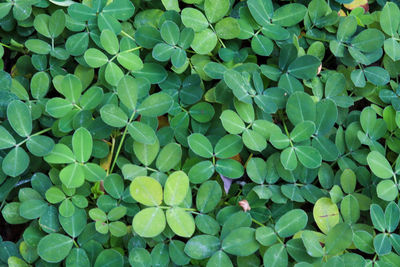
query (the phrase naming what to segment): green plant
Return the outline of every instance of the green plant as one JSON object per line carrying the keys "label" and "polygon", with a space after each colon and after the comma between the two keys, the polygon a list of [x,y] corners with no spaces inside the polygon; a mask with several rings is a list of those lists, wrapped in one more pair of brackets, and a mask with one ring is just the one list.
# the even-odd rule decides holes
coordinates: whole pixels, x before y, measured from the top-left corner
{"label": "green plant", "polygon": [[[0,191],[1,213],[16,242],[0,239],[0,266],[223,266],[305,267],[310,266],[400,266],[399,203],[400,143],[399,36],[400,16],[399,1],[374,0],[296,1],[249,0],[169,0],[153,1],[131,0],[8,0],[0,2],[0,66]],[[14,223],[24,225],[22,233],[13,228]]]}

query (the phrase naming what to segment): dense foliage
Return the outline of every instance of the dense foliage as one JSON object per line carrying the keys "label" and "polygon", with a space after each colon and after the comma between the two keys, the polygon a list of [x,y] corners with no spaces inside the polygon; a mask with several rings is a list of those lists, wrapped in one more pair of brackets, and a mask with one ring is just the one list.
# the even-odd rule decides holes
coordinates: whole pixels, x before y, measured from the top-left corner
{"label": "dense foliage", "polygon": [[[399,206],[400,142],[400,39],[399,34],[400,16],[399,1],[371,0],[308,0],[288,1],[254,0],[241,1],[227,0],[3,0],[0,4],[1,67],[0,76],[0,211],[16,242],[0,239],[0,266],[206,266],[210,267],[249,266],[281,267],[334,266],[400,266]],[[21,233],[14,225],[23,224]]]}

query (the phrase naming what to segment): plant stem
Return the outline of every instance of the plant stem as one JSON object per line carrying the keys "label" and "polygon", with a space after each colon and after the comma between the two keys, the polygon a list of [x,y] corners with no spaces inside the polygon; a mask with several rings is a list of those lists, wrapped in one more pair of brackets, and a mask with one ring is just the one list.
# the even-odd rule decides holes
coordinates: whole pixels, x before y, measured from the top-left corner
{"label": "plant stem", "polygon": [[74,244],[78,249],[79,247],[79,246],[74,239],[72,239]]}
{"label": "plant stem", "polygon": [[23,144],[29,140],[30,138],[35,136],[40,135],[51,130],[51,128],[47,128],[45,129],[40,131],[32,135],[27,137],[27,138],[20,142],[21,143],[16,144],[16,148],[17,147]]}
{"label": "plant stem", "polygon": [[113,170],[115,165],[120,152],[125,138],[126,137],[127,129],[128,126],[132,121],[136,113],[136,109],[132,114],[123,133],[122,137],[117,149],[112,165],[110,169],[110,173],[112,173]]}
{"label": "plant stem", "polygon": [[258,225],[262,227],[265,227],[265,225],[253,218],[252,217],[252,221]]}

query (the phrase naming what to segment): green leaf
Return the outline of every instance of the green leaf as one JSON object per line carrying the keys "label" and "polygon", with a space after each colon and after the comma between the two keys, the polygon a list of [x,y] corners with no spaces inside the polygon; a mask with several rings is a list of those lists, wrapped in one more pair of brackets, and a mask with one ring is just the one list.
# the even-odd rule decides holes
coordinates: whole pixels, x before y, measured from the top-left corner
{"label": "green leaf", "polygon": [[306,230],[302,232],[301,237],[308,254],[309,254],[313,257],[322,257],[324,254],[323,248],[321,247],[320,240],[320,236],[315,232],[308,230]]}
{"label": "green leaf", "polygon": [[215,156],[219,158],[230,158],[240,153],[243,147],[242,139],[239,136],[231,134],[228,134],[219,139],[216,145],[215,146]]}
{"label": "green leaf", "polygon": [[205,14],[207,18],[210,23],[214,23],[218,21],[224,17],[228,12],[230,7],[230,1],[228,0],[215,0],[217,1],[209,0],[205,0],[204,4],[204,8]]}
{"label": "green leaf", "polygon": [[211,158],[213,155],[213,148],[209,140],[203,135],[199,133],[193,133],[187,138],[189,146],[193,152],[202,157],[207,158]]}
{"label": "green leaf", "polygon": [[70,36],[67,40],[65,44],[65,47],[68,52],[73,56],[79,56],[83,54],[84,54],[88,47],[89,41],[89,36],[87,32],[82,32]]}
{"label": "green leaf", "polygon": [[310,121],[305,121],[296,125],[294,129],[290,132],[290,138],[295,142],[301,142],[309,139],[314,132],[315,132],[315,128],[316,128],[314,123]]}
{"label": "green leaf", "polygon": [[288,147],[282,151],[280,155],[280,160],[283,166],[286,170],[293,171],[297,166],[297,160],[295,150],[293,147]]}
{"label": "green leaf", "polygon": [[282,244],[275,244],[267,249],[263,257],[263,262],[265,267],[283,267],[288,265],[288,255],[285,246]]}
{"label": "green leaf", "polygon": [[25,46],[31,51],[37,54],[43,54],[45,55],[50,53],[51,49],[51,48],[50,44],[38,39],[30,39],[25,42]]}
{"label": "green leaf", "polygon": [[215,33],[211,30],[207,28],[205,30],[199,31],[195,33],[194,38],[191,44],[192,49],[198,54],[202,55],[206,55],[212,51],[215,47],[217,44],[217,37]]}
{"label": "green leaf", "polygon": [[373,238],[371,234],[365,231],[361,230],[362,231],[358,231],[354,232],[353,236],[353,240],[354,244],[357,248],[363,252],[370,254],[372,254],[376,251],[375,250],[373,246]]}
{"label": "green leaf", "polygon": [[290,4],[286,4],[275,10],[274,14],[272,18],[272,22],[281,26],[288,27],[298,24],[299,22],[303,20],[305,15],[306,15],[307,9],[305,6],[297,3],[294,3]]}
{"label": "green leaf", "polygon": [[339,254],[349,247],[352,244],[353,234],[351,227],[346,223],[340,223],[336,225],[328,232],[325,242],[326,253],[329,255],[335,255]]}
{"label": "green leaf", "polygon": [[265,35],[256,35],[252,38],[251,43],[251,47],[253,51],[257,54],[261,56],[269,56],[272,52],[274,47],[273,43],[269,38],[264,36]]}
{"label": "green leaf", "polygon": [[113,104],[106,104],[100,109],[101,118],[105,123],[113,127],[123,127],[127,124],[128,118],[128,117],[123,110],[122,110],[117,106]]}
{"label": "green leaf", "polygon": [[353,47],[361,51],[362,52],[368,53],[373,52],[378,49],[382,47],[385,38],[383,33],[379,30],[370,28],[362,31],[352,39],[351,43]]}
{"label": "green leaf", "polygon": [[[189,180],[187,175],[182,171],[176,171],[169,175],[165,183],[164,190],[164,201],[167,205],[172,206],[176,206],[182,203],[184,200],[189,190]],[[167,214],[167,221],[168,219],[168,212]]]}
{"label": "green leaf", "polygon": [[125,68],[130,71],[138,71],[142,69],[144,65],[140,57],[133,53],[129,52],[122,52],[118,54],[117,59],[120,64]]}
{"label": "green leaf", "polygon": [[47,235],[41,239],[38,245],[37,250],[39,256],[44,260],[51,263],[56,263],[61,261],[68,256],[70,252],[73,245],[73,240],[67,236],[57,233],[52,233]]}
{"label": "green leaf", "polygon": [[386,227],[385,227],[388,231],[389,232],[394,232],[397,227],[399,223],[400,219],[400,210],[397,204],[393,202],[391,202],[386,206],[385,213],[385,223]]}
{"label": "green leaf", "polygon": [[223,76],[224,80],[228,87],[232,89],[233,93],[238,99],[240,101],[251,104],[252,102],[251,97],[248,92],[252,89],[240,73],[234,70],[229,70],[224,72]]}
{"label": "green leaf", "polygon": [[100,39],[101,44],[107,53],[114,55],[119,51],[119,46],[118,39],[113,31],[109,30],[110,29],[106,29],[101,32]]}
{"label": "green leaf", "polygon": [[12,177],[16,177],[22,174],[28,168],[30,161],[30,159],[28,155],[23,148],[22,148],[18,146],[18,147],[13,148],[4,158],[2,162],[2,170],[5,174],[10,176]]}
{"label": "green leaf", "polygon": [[55,145],[54,141],[51,137],[39,135],[37,136],[30,137],[26,144],[27,148],[28,148],[29,152],[38,157],[42,157],[48,155],[53,149]]}
{"label": "green leaf", "polygon": [[90,262],[88,257],[84,249],[80,248],[73,248],[70,253],[66,259],[66,265],[73,267],[88,267],[90,266]]}
{"label": "green leaf", "polygon": [[307,94],[303,92],[294,92],[289,98],[286,105],[286,110],[289,120],[295,125],[301,122],[306,121],[315,121],[316,115],[316,106],[314,102],[311,97]]}
{"label": "green leaf", "polygon": [[384,50],[387,55],[394,61],[396,61],[400,59],[400,45],[397,40],[393,38],[388,38],[390,39],[386,39],[384,43]]}
{"label": "green leaf", "polygon": [[108,83],[114,86],[117,86],[119,82],[124,76],[124,74],[118,65],[113,62],[109,62],[106,67],[105,72],[105,78]]}
{"label": "green leaf", "polygon": [[395,183],[391,180],[385,180],[379,182],[376,189],[377,190],[377,194],[379,198],[384,200],[387,201],[391,201],[395,200],[398,195],[398,189]]}
{"label": "green leaf", "polygon": [[318,68],[321,64],[320,60],[314,56],[309,55],[305,55],[296,59],[291,63],[290,64],[288,68],[288,73],[299,79],[311,79],[315,77],[317,73],[318,69]]}
{"label": "green leaf", "polygon": [[220,185],[215,181],[205,181],[200,187],[196,196],[196,206],[199,211],[203,213],[208,213],[214,210],[220,201],[222,196],[222,191]]}
{"label": "green leaf", "polygon": [[356,185],[356,176],[354,172],[350,169],[345,169],[341,175],[340,178],[340,183],[345,193],[350,194],[354,192]]}
{"label": "green leaf", "polygon": [[171,109],[173,104],[173,100],[171,96],[163,92],[158,92],[160,93],[155,93],[147,97],[139,106],[137,110],[137,112],[143,116],[153,117],[157,117],[162,115],[166,113]]}
{"label": "green leaf", "polygon": [[75,161],[75,157],[71,149],[65,145],[63,144],[56,144],[50,154],[44,157],[44,160],[49,163],[54,164],[59,164],[72,163]]}
{"label": "green leaf", "polygon": [[380,24],[383,31],[387,34],[391,36],[395,36],[399,27],[400,21],[400,12],[399,8],[396,4],[391,2],[387,2],[383,8],[380,17]]}
{"label": "green leaf", "polygon": [[221,250],[219,251],[217,251],[208,261],[206,266],[209,267],[221,267],[219,266],[228,267],[233,267],[231,260],[228,255]]}
{"label": "green leaf", "polygon": [[386,84],[390,81],[390,77],[388,72],[384,69],[380,67],[372,66],[373,67],[368,67],[364,69],[364,74],[368,81],[375,85],[381,86]]}
{"label": "green leaf", "polygon": [[135,154],[140,162],[146,166],[149,166],[155,159],[156,158],[159,151],[160,145],[158,139],[157,139],[155,143],[151,145],[148,145],[140,143],[135,141],[133,145],[133,149]]}
{"label": "green leaf", "polygon": [[166,172],[177,166],[181,161],[182,155],[182,150],[180,145],[176,143],[169,143],[161,150],[157,158],[156,165],[157,169],[158,169],[163,172]]}
{"label": "green leaf", "polygon": [[355,224],[358,220],[360,217],[360,210],[358,200],[352,195],[347,195],[342,199],[340,210],[341,208],[341,213],[345,222],[351,224]]}
{"label": "green leaf", "polygon": [[89,160],[92,153],[93,144],[93,140],[91,135],[89,131],[85,128],[81,127],[77,129],[73,135],[72,140],[72,144],[73,150],[75,157],[78,162],[85,162]]}
{"label": "green leaf", "polygon": [[117,174],[109,174],[104,180],[104,188],[107,193],[111,196],[117,199],[121,198],[122,194],[123,196],[124,188],[124,184],[123,180],[121,176]]}
{"label": "green leaf", "polygon": [[370,207],[370,214],[371,220],[373,224],[374,228],[381,232],[384,232],[385,230],[385,218],[384,213],[382,209],[379,205],[375,204],[372,204]]}
{"label": "green leaf", "polygon": [[63,184],[68,188],[76,188],[81,186],[84,182],[85,178],[84,171],[82,165],[81,165],[77,163],[73,163],[64,168],[60,171],[60,179]]}
{"label": "green leaf", "polygon": [[118,97],[122,103],[126,106],[131,109],[135,109],[137,103],[139,86],[137,80],[132,77],[127,75],[122,78],[119,82],[117,86],[117,89]]}
{"label": "green leaf", "polygon": [[132,223],[133,230],[139,235],[143,237],[147,237],[149,238],[154,237],[160,234],[165,228],[166,224],[166,220],[164,212],[160,208],[156,207],[148,208],[142,210],[138,213],[135,216]]}
{"label": "green leaf", "polygon": [[233,39],[238,37],[240,33],[240,26],[237,19],[230,17],[226,17],[216,23],[215,28],[216,33],[219,38],[224,39]]}
{"label": "green leaf", "polygon": [[243,132],[246,128],[244,123],[237,113],[231,110],[224,110],[221,115],[220,119],[225,130],[231,134],[239,134]]}
{"label": "green leaf", "polygon": [[15,145],[16,145],[16,141],[12,135],[2,126],[0,126],[0,149],[4,149],[12,147]]}
{"label": "green leaf", "polygon": [[27,105],[23,102],[19,100],[15,100],[11,102],[10,102],[7,107],[7,117],[10,124],[13,130],[19,135],[23,137],[26,137],[30,135],[32,131],[32,123],[31,112]]}
{"label": "green leaf", "polygon": [[243,165],[237,161],[232,159],[222,159],[218,160],[215,166],[217,172],[222,175],[226,177],[231,179],[235,179],[239,178],[243,175],[244,171]]}
{"label": "green leaf", "polygon": [[308,218],[307,214],[302,210],[300,209],[295,209],[288,212],[281,217],[279,219],[276,223],[275,226],[275,230],[278,235],[282,237],[288,237],[293,235],[304,228],[307,224]]}
{"label": "green leaf", "polygon": [[142,123],[138,121],[135,121],[127,125],[128,132],[135,141],[145,144],[154,144],[156,141],[157,137],[154,131],[151,127],[144,123]]}
{"label": "green leaf", "polygon": [[129,262],[132,266],[145,267],[151,267],[152,258],[151,257],[150,253],[144,248],[139,247],[135,247],[129,251]]}
{"label": "green leaf", "polygon": [[202,12],[197,9],[191,8],[184,8],[181,13],[181,15],[182,23],[187,27],[191,28],[196,32],[200,32],[208,28],[208,22],[206,18]]}
{"label": "green leaf", "polygon": [[180,36],[180,32],[178,26],[172,21],[167,20],[161,25],[160,32],[162,38],[166,43],[171,45],[175,45],[178,43]]}
{"label": "green leaf", "polygon": [[81,95],[82,89],[82,84],[79,78],[76,76],[72,74],[68,74],[62,78],[60,86],[61,86],[61,93],[65,96],[67,100],[71,101],[73,103],[78,103]]}
{"label": "green leaf", "polygon": [[107,14],[119,19],[120,20],[124,21],[129,19],[130,18],[131,18],[135,11],[135,7],[131,1],[127,0],[119,0],[106,5],[102,11],[105,14]]}
{"label": "green leaf", "polygon": [[124,261],[124,259],[122,255],[117,250],[113,249],[106,249],[101,251],[98,255],[94,264],[94,267],[106,267],[119,266],[123,265]]}
{"label": "green leaf", "polygon": [[243,133],[242,138],[244,143],[246,147],[252,150],[261,152],[262,151],[267,147],[267,144],[265,139],[262,135],[255,131],[246,129]]}
{"label": "green leaf", "polygon": [[157,206],[161,204],[163,196],[162,188],[159,182],[153,178],[145,176],[141,176],[134,178],[130,186],[130,193],[133,198],[137,201],[147,206]]}
{"label": "green leaf", "polygon": [[108,58],[107,57],[104,53],[97,49],[93,48],[89,48],[86,52],[85,51],[84,58],[86,62],[90,67],[94,68],[98,68],[104,65],[108,62]]}
{"label": "green leaf", "polygon": [[310,146],[297,146],[295,149],[296,154],[300,162],[307,168],[313,169],[318,167],[322,164],[322,159],[321,155],[318,150]]}
{"label": "green leaf", "polygon": [[71,102],[62,98],[56,97],[52,98],[48,101],[47,101],[45,109],[49,114],[50,115],[55,118],[61,118],[65,116],[72,110],[73,106]]}
{"label": "green leaf", "polygon": [[374,174],[380,178],[385,179],[391,178],[393,176],[393,172],[391,167],[388,161],[387,160],[382,154],[377,151],[373,151],[368,154],[367,159],[368,164]]}
{"label": "green leaf", "polygon": [[232,231],[223,239],[222,244],[222,249],[226,252],[233,255],[240,256],[246,256],[250,255],[254,253],[259,249],[259,245],[255,238],[255,230],[249,227],[241,227]]}
{"label": "green leaf", "polygon": [[174,208],[169,209],[166,211],[166,215],[167,221],[169,226],[175,234],[179,236],[188,238],[192,236],[195,230],[195,223],[193,218],[191,214],[187,212],[182,208],[176,207],[172,207]]}
{"label": "green leaf", "polygon": [[33,75],[33,76],[30,83],[31,91],[32,96],[37,99],[43,98],[47,93],[49,88],[50,82],[49,75],[45,72],[38,72]]}
{"label": "green leaf", "polygon": [[46,208],[48,204],[45,201],[37,199],[30,199],[32,200],[22,202],[19,208],[19,213],[23,218],[32,220],[38,218],[46,212]]}
{"label": "green leaf", "polygon": [[193,259],[200,260],[208,258],[212,256],[215,252],[219,250],[221,245],[220,242],[219,238],[216,237],[211,235],[197,235],[189,239],[189,240],[186,244],[184,251],[187,255]]}
{"label": "green leaf", "polygon": [[251,14],[257,23],[264,27],[270,25],[274,11],[272,1],[270,0],[249,0],[247,3],[249,9],[251,13]]}
{"label": "green leaf", "polygon": [[75,212],[71,215],[73,216],[67,217],[59,216],[59,220],[65,232],[69,235],[74,238],[78,237],[81,234],[85,227],[87,223],[87,217],[86,213],[84,209],[75,208]]}
{"label": "green leaf", "polygon": [[194,165],[190,170],[188,174],[191,183],[198,184],[202,183],[210,178],[214,173],[214,166],[211,161],[206,160],[208,161],[202,161]]}
{"label": "green leaf", "polygon": [[390,253],[392,249],[392,246],[389,237],[384,233],[380,233],[374,237],[373,243],[375,250],[376,254],[380,256],[385,255]]}
{"label": "green leaf", "polygon": [[277,242],[277,237],[274,231],[271,227],[263,226],[262,227],[258,227],[256,230],[256,235],[255,237],[258,242],[262,245],[265,246],[269,246]]}

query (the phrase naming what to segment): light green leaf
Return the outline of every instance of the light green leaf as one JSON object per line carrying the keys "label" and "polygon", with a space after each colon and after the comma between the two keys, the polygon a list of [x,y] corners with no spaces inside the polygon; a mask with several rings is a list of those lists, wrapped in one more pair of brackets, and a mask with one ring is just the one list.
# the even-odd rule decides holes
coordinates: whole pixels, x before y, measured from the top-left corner
{"label": "light green leaf", "polygon": [[167,221],[169,226],[172,230],[173,232],[179,236],[188,238],[192,236],[195,230],[195,223],[193,218],[191,214],[187,212],[182,208],[178,207],[174,207],[172,208],[167,210],[166,215]]}
{"label": "light green leaf", "polygon": [[[182,203],[184,200],[188,191],[189,191],[189,180],[187,175],[182,171],[176,171],[169,175],[165,183],[164,190],[164,202],[168,205],[172,206],[176,206]],[[168,212],[167,214],[167,221],[168,219]]]}
{"label": "light green leaf", "polygon": [[380,178],[385,179],[391,178],[393,175],[393,171],[391,167],[389,162],[387,160],[382,154],[377,151],[373,151],[368,154],[367,159],[368,164],[374,174]]}
{"label": "light green leaf", "polygon": [[14,131],[19,135],[23,137],[26,137],[30,135],[32,131],[32,123],[31,112],[27,105],[23,102],[19,100],[15,100],[11,102],[10,102],[7,107],[7,117],[10,124]]}
{"label": "light green leaf", "polygon": [[68,256],[73,245],[73,240],[67,236],[57,233],[52,233],[47,235],[41,239],[38,245],[37,250],[39,256],[44,260],[51,263],[56,263],[61,261]]}
{"label": "light green leaf", "polygon": [[165,215],[162,209],[157,207],[153,207],[151,208],[147,208],[142,210],[138,213],[135,216],[132,223],[133,230],[142,237],[152,238],[158,235],[165,229],[166,225],[166,220]]}
{"label": "light green leaf", "polygon": [[138,177],[134,178],[130,186],[130,193],[133,198],[137,201],[147,206],[157,206],[161,204],[163,196],[162,187],[158,181],[151,177],[143,176]]}

